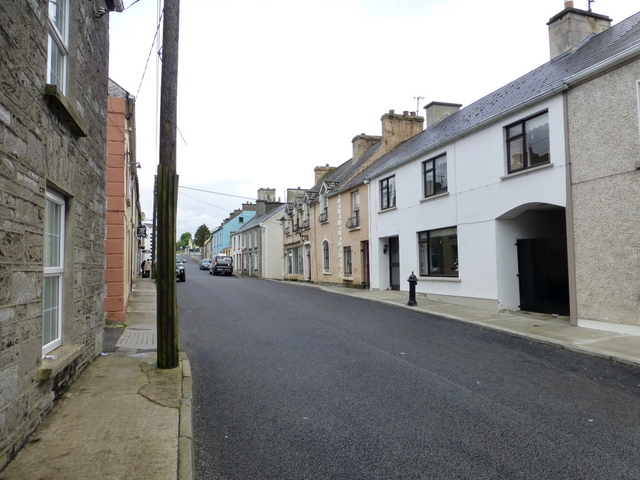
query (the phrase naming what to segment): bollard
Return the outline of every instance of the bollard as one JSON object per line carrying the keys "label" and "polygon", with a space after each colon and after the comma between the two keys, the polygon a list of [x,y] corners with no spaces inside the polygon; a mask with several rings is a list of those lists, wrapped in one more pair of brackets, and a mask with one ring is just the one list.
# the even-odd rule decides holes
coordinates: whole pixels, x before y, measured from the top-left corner
{"label": "bollard", "polygon": [[408,280],[410,286],[409,289],[409,300],[407,304],[409,306],[415,306],[417,305],[416,298],[416,290],[417,278],[414,274],[414,272],[413,271]]}

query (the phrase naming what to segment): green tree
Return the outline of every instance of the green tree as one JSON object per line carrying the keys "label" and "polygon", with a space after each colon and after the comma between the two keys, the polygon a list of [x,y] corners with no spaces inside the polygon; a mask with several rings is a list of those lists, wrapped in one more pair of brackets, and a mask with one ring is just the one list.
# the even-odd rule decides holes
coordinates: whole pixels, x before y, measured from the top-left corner
{"label": "green tree", "polygon": [[203,247],[205,242],[211,234],[211,232],[205,224],[202,224],[196,231],[194,238],[194,244],[199,247]]}
{"label": "green tree", "polygon": [[188,248],[190,240],[192,239],[192,234],[188,232],[184,232],[186,233],[181,234],[180,240],[177,244],[177,248],[180,249],[184,249]]}

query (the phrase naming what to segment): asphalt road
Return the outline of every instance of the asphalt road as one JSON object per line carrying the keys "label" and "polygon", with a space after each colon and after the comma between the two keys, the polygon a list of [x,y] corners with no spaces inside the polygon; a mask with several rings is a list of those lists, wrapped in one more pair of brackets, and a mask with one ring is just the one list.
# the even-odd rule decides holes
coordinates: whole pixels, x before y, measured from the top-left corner
{"label": "asphalt road", "polygon": [[310,286],[245,278],[211,276],[191,260],[187,261],[187,282],[178,284],[179,293],[181,349],[189,354],[194,382],[194,422],[197,479],[350,479],[640,479],[640,369],[391,306],[326,292]]}

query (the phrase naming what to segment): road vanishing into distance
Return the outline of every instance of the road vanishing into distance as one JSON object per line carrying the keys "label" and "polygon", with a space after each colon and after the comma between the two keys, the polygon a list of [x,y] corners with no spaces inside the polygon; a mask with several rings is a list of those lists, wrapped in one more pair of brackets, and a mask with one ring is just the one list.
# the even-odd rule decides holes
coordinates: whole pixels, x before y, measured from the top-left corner
{"label": "road vanishing into distance", "polygon": [[198,269],[197,259],[187,259],[187,282],[178,284],[181,350],[189,355],[193,376],[196,479],[280,480],[465,479],[585,479],[640,479],[640,369],[389,305],[331,293],[310,285],[227,276],[214,276]]}

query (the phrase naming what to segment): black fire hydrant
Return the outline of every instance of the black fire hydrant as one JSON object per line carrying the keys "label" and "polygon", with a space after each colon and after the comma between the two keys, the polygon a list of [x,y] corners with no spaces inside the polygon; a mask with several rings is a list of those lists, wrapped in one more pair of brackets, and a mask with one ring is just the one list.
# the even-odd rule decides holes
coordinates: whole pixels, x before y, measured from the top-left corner
{"label": "black fire hydrant", "polygon": [[416,292],[417,278],[414,274],[413,271],[408,280],[410,286],[409,289],[409,300],[407,304],[409,306],[415,306],[417,305],[416,298]]}

